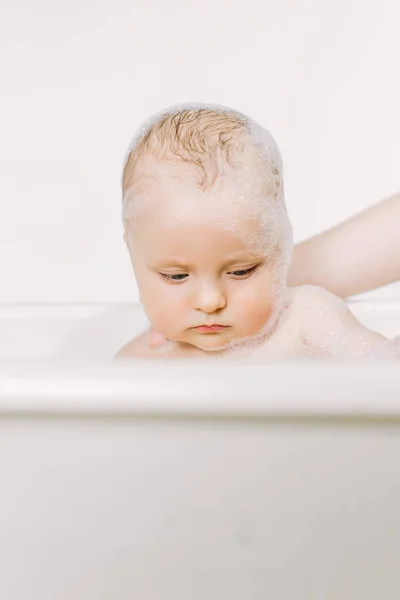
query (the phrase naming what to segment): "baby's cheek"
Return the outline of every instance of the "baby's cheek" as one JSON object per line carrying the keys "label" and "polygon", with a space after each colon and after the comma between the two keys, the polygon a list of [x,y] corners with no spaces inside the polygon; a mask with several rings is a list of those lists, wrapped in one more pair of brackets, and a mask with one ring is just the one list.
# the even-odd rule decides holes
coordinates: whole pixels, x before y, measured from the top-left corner
{"label": "baby's cheek", "polygon": [[174,317],[174,313],[168,305],[168,303],[161,299],[160,300],[148,316],[150,320],[153,327],[165,335],[169,329],[173,326]]}
{"label": "baby's cheek", "polygon": [[267,322],[271,315],[272,311],[272,307],[271,303],[267,300],[263,302],[258,301],[248,305],[248,315],[246,319],[248,329],[251,330],[251,334],[257,333]]}
{"label": "baby's cheek", "polygon": [[173,338],[176,333],[182,329],[182,321],[184,321],[187,313],[185,303],[175,295],[171,299],[170,294],[159,291],[156,298],[152,299],[148,304],[147,316],[153,328],[163,334],[164,336]]}
{"label": "baby's cheek", "polygon": [[273,290],[269,279],[263,278],[247,286],[242,289],[240,295],[236,297],[237,303],[237,307],[242,315],[237,315],[246,323],[246,327],[258,331],[266,322],[269,318],[275,305],[275,294]]}

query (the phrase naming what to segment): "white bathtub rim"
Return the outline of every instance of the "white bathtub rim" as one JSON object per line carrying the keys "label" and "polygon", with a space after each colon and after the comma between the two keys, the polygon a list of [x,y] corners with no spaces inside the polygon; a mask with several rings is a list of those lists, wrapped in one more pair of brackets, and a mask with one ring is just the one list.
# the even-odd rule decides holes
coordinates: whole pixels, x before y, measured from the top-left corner
{"label": "white bathtub rim", "polygon": [[[117,315],[119,311],[124,312],[134,310],[143,314],[145,319],[143,308],[139,302],[132,302],[130,303],[44,303],[30,304],[26,303],[16,304],[0,304],[0,319],[20,319],[64,317],[77,318],[88,318],[96,316],[101,316],[103,313],[111,310]],[[350,308],[363,313],[373,311],[378,308],[384,312],[400,311],[400,300],[387,299],[367,300],[350,300],[346,301]]]}
{"label": "white bathtub rim", "polygon": [[140,360],[109,363],[65,364],[0,364],[0,415],[31,413],[44,414],[97,415],[214,416],[271,417],[288,416],[355,417],[376,418],[392,416],[400,419],[400,366],[398,361],[382,364],[341,363],[309,360],[266,364],[218,365],[204,364],[182,361],[157,361]]}

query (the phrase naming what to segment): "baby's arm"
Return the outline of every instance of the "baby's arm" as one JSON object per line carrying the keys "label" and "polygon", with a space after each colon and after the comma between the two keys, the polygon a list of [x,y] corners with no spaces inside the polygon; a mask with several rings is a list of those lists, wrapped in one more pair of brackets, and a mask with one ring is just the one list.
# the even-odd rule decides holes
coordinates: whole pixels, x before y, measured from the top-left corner
{"label": "baby's arm", "polygon": [[320,356],[328,356],[336,358],[365,358],[370,356],[371,352],[381,344],[389,341],[385,337],[364,327],[355,317],[343,300],[325,289],[315,286],[302,286],[302,303],[307,306],[303,311],[304,341],[311,355]]}
{"label": "baby's arm", "polygon": [[160,334],[155,333],[152,329],[143,333],[130,341],[118,351],[114,358],[151,358],[177,356],[176,345],[167,340]]}
{"label": "baby's arm", "polygon": [[293,257],[288,276],[288,286],[296,286],[308,283],[321,286],[344,298],[356,294],[400,280],[400,193],[387,199],[346,221],[294,247]]}
{"label": "baby's arm", "polygon": [[114,358],[116,359],[123,358],[127,358],[140,357],[144,358],[151,357],[152,353],[152,346],[149,342],[149,332],[146,332],[141,335],[133,339],[123,346],[117,353]]}
{"label": "baby's arm", "polygon": [[207,353],[193,346],[181,344],[168,340],[158,333],[151,329],[138,337],[133,339],[120,349],[114,358],[178,358],[200,356],[202,357],[207,356]]}

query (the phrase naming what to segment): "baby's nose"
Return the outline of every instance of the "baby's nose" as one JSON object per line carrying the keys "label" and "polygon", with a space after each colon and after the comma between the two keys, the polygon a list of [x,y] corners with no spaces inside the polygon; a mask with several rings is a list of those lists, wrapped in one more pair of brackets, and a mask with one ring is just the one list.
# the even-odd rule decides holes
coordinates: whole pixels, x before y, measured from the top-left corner
{"label": "baby's nose", "polygon": [[194,304],[196,309],[201,311],[205,313],[211,313],[221,309],[226,306],[226,298],[223,290],[216,286],[206,285],[202,285],[197,291]]}

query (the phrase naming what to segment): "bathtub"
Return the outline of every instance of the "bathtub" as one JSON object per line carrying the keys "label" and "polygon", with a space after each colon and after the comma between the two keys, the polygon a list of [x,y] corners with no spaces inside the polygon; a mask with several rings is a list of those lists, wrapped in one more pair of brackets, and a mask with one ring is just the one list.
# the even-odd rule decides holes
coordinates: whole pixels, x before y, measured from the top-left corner
{"label": "bathtub", "polygon": [[[348,364],[306,361],[264,364],[205,364],[175,361],[111,361],[115,353],[125,342],[147,326],[139,306],[1,306],[0,313],[0,598],[7,600],[323,600],[397,600],[400,596],[400,364]],[[400,332],[400,302],[350,303],[360,321],[392,338]]]}

